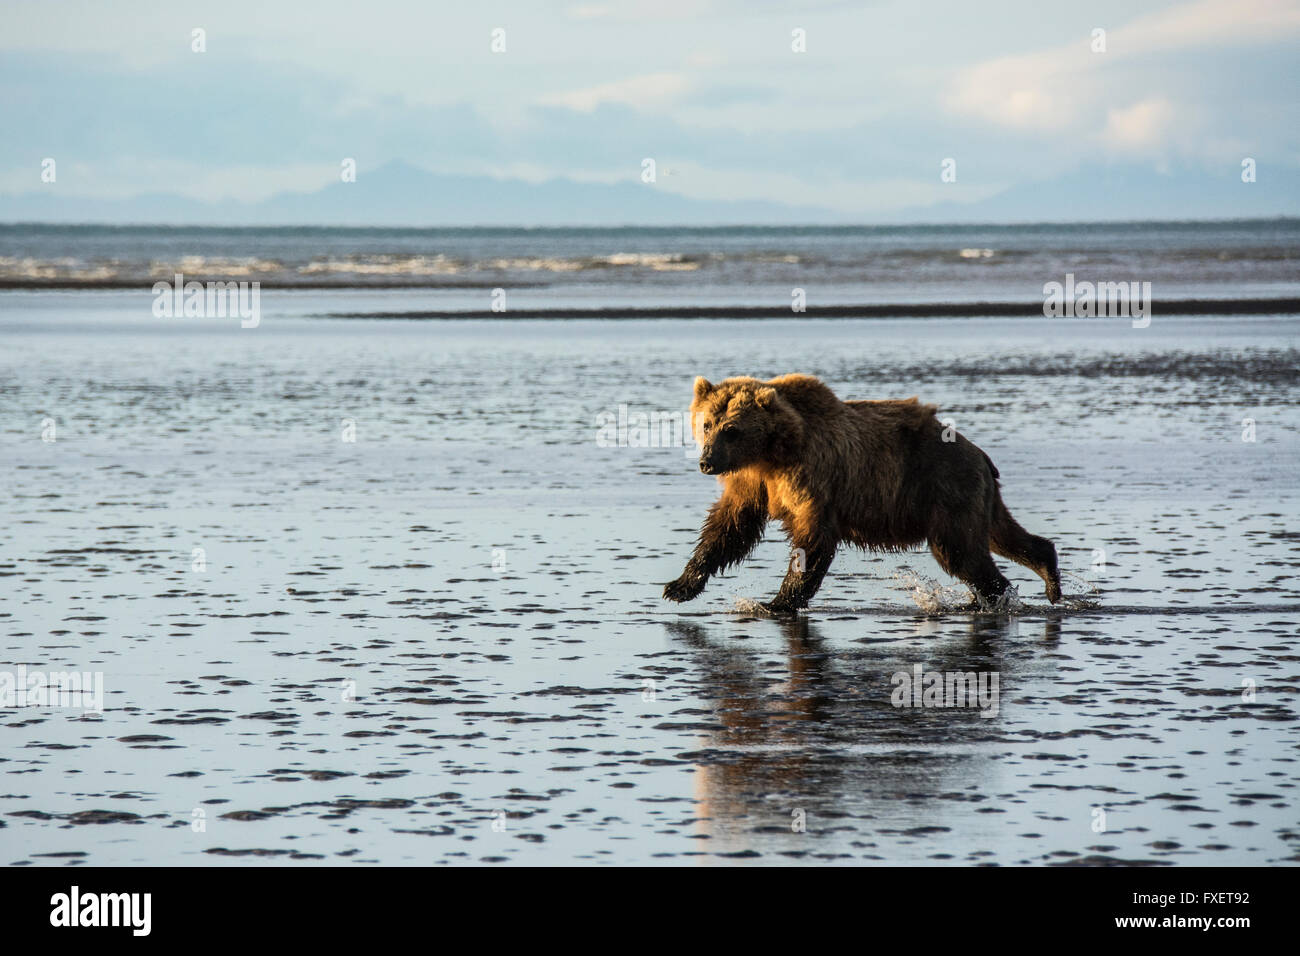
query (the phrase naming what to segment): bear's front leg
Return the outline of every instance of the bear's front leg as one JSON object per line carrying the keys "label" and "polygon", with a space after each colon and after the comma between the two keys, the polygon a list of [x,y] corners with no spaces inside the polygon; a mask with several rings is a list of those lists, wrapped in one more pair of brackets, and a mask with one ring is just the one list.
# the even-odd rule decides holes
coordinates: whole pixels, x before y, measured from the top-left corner
{"label": "bear's front leg", "polygon": [[691,600],[701,593],[710,577],[744,558],[761,540],[767,520],[766,509],[758,501],[737,499],[726,494],[712,506],[704,524],[696,548],[680,577],[664,586],[663,597],[667,600],[682,602]]}
{"label": "bear's front leg", "polygon": [[776,596],[762,605],[768,612],[777,615],[792,615],[806,607],[817,592],[835,556],[837,548],[835,543],[819,539],[811,542],[795,543],[795,554],[803,557],[802,562],[792,558],[791,565]]}
{"label": "bear's front leg", "polygon": [[692,560],[687,566],[682,575],[678,578],[664,586],[663,595],[664,599],[680,603],[694,599],[702,592],[707,582],[708,576],[697,569]]}

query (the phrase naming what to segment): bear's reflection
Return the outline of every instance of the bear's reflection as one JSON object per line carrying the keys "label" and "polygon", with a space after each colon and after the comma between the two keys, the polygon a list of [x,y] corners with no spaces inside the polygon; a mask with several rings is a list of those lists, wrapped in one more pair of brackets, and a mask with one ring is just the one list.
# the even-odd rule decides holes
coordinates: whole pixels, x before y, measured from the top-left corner
{"label": "bear's reflection", "polygon": [[[1002,707],[1015,673],[1038,658],[1042,646],[1006,639],[1020,626],[1012,619],[974,615],[963,628],[957,621],[918,624],[911,637],[925,639],[923,646],[896,631],[878,643],[842,643],[830,649],[818,626],[805,617],[787,620],[733,621],[718,625],[675,620],[665,625],[675,639],[691,651],[701,696],[711,703],[714,716],[691,759],[696,763],[697,821],[709,852],[817,853],[834,848],[857,857],[872,855],[873,831],[939,825],[952,803],[991,802],[1001,789],[989,778],[998,771],[990,744],[1003,739]],[[996,714],[981,717],[979,708],[895,707],[893,674],[911,671],[917,662],[927,671],[998,674],[999,700]],[[1059,621],[1048,619],[1044,639],[1059,636]],[[783,638],[783,653],[773,658],[773,632]],[[807,835],[791,828],[803,817]],[[944,848],[959,856],[976,848]],[[737,641],[737,627],[751,640]]]}

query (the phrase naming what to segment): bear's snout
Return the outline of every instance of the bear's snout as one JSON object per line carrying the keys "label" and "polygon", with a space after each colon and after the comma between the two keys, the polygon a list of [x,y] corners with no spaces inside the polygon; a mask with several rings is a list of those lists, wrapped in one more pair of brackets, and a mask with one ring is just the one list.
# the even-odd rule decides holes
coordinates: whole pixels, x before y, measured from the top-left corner
{"label": "bear's snout", "polygon": [[708,475],[720,475],[728,472],[730,463],[726,448],[720,448],[717,441],[709,441],[701,450],[701,455],[699,461],[699,468],[702,473]]}

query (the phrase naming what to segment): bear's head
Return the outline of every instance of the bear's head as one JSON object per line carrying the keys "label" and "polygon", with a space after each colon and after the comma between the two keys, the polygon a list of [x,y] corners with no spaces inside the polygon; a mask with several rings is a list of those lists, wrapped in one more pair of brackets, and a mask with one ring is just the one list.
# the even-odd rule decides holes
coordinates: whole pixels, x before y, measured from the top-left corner
{"label": "bear's head", "polygon": [[714,386],[701,376],[695,380],[694,398],[690,407],[693,433],[701,449],[699,469],[708,475],[723,475],[750,467],[781,467],[795,460],[803,440],[804,420],[774,384],[747,377],[730,378]]}

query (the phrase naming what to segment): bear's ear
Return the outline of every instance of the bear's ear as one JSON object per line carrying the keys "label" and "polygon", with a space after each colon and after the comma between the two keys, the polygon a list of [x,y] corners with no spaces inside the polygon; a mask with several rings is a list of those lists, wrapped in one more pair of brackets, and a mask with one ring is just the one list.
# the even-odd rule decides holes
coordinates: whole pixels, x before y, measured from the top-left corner
{"label": "bear's ear", "polygon": [[696,401],[701,400],[714,390],[714,386],[708,380],[701,376],[696,378],[694,384],[694,397]]}
{"label": "bear's ear", "polygon": [[769,386],[761,388],[755,393],[755,400],[758,406],[765,409],[772,407],[775,403],[777,398],[777,393],[775,389]]}

